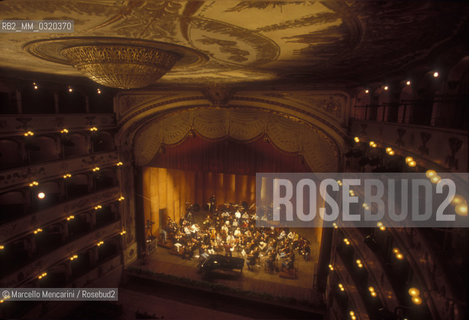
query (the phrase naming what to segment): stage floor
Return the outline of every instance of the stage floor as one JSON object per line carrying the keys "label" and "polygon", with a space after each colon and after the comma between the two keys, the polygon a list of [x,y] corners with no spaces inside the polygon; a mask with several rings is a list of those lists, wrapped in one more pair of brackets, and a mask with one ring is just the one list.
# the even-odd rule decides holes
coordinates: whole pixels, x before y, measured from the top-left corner
{"label": "stage floor", "polygon": [[[209,281],[229,287],[245,291],[255,292],[260,294],[265,293],[276,297],[293,298],[299,301],[305,301],[312,302],[321,300],[317,293],[313,288],[313,281],[315,260],[310,261],[306,261],[298,254],[295,260],[295,265],[298,270],[297,279],[290,279],[280,278],[277,273],[271,274],[265,271],[262,263],[256,267],[253,271],[248,270],[247,266],[243,269],[242,276],[237,279],[222,279],[218,278]],[[203,279],[201,274],[197,273],[197,267],[198,259],[185,260],[178,256],[170,254],[168,249],[159,246],[148,258],[145,264],[140,261],[135,262],[131,267],[145,271],[149,271],[155,273],[160,273],[200,281],[208,281]],[[237,257],[237,254],[232,255]]]}

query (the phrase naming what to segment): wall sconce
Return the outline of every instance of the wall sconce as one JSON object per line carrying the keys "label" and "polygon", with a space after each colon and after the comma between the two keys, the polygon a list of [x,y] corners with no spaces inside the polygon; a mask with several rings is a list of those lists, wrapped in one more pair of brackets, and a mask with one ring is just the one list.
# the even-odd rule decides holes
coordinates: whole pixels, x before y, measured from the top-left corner
{"label": "wall sconce", "polygon": [[382,222],[378,222],[377,225],[377,226],[381,231],[385,231],[386,229],[386,228]]}
{"label": "wall sconce", "polygon": [[361,260],[359,259],[356,260],[357,267],[361,269],[362,267],[363,269],[363,265]]}
{"label": "wall sconce", "polygon": [[29,187],[34,187],[39,185],[40,184],[36,181],[31,181],[33,182],[29,183]]}
{"label": "wall sconce", "polygon": [[399,250],[398,248],[394,248],[393,251],[393,252],[395,256],[398,260],[403,260],[404,256],[403,255]]}

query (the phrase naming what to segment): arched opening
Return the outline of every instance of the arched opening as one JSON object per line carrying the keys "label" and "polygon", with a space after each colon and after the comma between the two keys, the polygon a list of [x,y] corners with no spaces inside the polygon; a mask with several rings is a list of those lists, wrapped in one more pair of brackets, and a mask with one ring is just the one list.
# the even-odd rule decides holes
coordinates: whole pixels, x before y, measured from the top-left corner
{"label": "arched opening", "polygon": [[106,239],[102,245],[98,247],[98,264],[100,264],[114,257],[118,254],[120,246],[119,242],[120,242],[119,236],[115,236],[115,237],[108,239]]}
{"label": "arched opening", "polygon": [[29,239],[18,239],[4,244],[4,249],[0,251],[0,269],[2,275],[6,275],[12,272],[21,267],[27,263],[31,257],[27,250],[28,242],[31,243]]}
{"label": "arched opening", "polygon": [[24,193],[19,191],[13,191],[0,194],[0,222],[6,222],[18,218],[26,213],[26,201]]}
{"label": "arched opening", "polygon": [[108,205],[104,206],[100,209],[95,211],[96,219],[96,227],[99,228],[104,226],[115,221],[116,214],[115,213],[115,207],[114,209],[112,205]]}
{"label": "arched opening", "polygon": [[91,230],[90,225],[90,216],[89,218],[90,213],[87,212],[86,213],[82,213],[73,215],[70,215],[67,219],[67,223],[69,238],[71,240],[76,239],[85,234]]}
{"label": "arched opening", "polygon": [[407,85],[401,90],[400,97],[400,102],[398,114],[398,121],[401,122],[409,123],[413,116],[414,108],[414,104],[413,100],[415,99],[414,91],[412,86],[407,86]]}
{"label": "arched opening", "polygon": [[89,177],[87,174],[81,173],[83,174],[79,174],[75,175],[70,179],[65,180],[66,186],[67,194],[69,198],[77,198],[84,195],[88,194],[89,190]]}
{"label": "arched opening", "polygon": [[64,235],[64,226],[62,221],[58,223],[54,223],[40,228],[44,230],[34,236],[36,240],[37,249],[39,254],[42,255],[55,249],[59,247],[63,244],[63,240],[65,240]]}
{"label": "arched opening", "polygon": [[111,134],[107,132],[99,132],[92,135],[92,140],[93,152],[103,152],[110,151],[114,150],[114,143],[113,138]]}
{"label": "arched opening", "polygon": [[14,114],[18,112],[17,106],[16,93],[15,91],[8,88],[0,88],[0,113],[3,114]]}
{"label": "arched opening", "polygon": [[94,180],[95,190],[101,190],[115,186],[117,183],[116,173],[116,169],[114,168],[104,168],[99,171],[95,172],[93,172],[93,176]]}
{"label": "arched opening", "polygon": [[369,110],[371,103],[371,94],[369,89],[361,88],[357,89],[359,90],[358,94],[356,95],[356,99],[354,108],[353,117],[358,120],[366,120],[368,115]]}
{"label": "arched opening", "polygon": [[22,151],[20,144],[16,141],[8,139],[2,139],[0,142],[0,169],[4,169],[21,166],[23,162]]}
{"label": "arched opening", "polygon": [[394,113],[391,109],[391,95],[390,90],[388,86],[379,89],[377,93],[377,102],[378,106],[377,111],[377,121],[388,121],[388,116],[389,116],[393,117]]}
{"label": "arched opening", "polygon": [[47,275],[45,278],[38,280],[38,285],[43,288],[59,288],[65,286],[67,282],[67,271],[66,262],[63,262],[52,266],[47,269]]}
{"label": "arched opening", "polygon": [[62,138],[63,151],[66,158],[84,155],[88,153],[88,150],[86,138],[83,134],[73,133],[75,134],[64,135]]}
{"label": "arched opening", "polygon": [[77,253],[78,258],[72,261],[71,262],[71,279],[75,279],[86,273],[90,270],[91,266],[90,259],[90,250],[94,250],[94,248],[86,250],[83,250]]}
{"label": "arched opening", "polygon": [[25,145],[27,152],[28,150],[29,159],[31,163],[36,163],[55,160],[59,159],[59,154],[57,148],[57,143],[53,138],[45,136],[41,136],[37,137],[27,137],[25,140]]}

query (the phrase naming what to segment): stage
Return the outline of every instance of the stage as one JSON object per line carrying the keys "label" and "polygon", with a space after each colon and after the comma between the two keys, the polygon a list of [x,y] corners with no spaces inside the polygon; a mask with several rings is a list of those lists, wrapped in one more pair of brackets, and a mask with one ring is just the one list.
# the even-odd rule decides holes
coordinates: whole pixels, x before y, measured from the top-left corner
{"label": "stage", "polygon": [[[222,278],[218,277],[208,280],[201,274],[197,272],[197,267],[199,260],[196,256],[190,260],[183,259],[179,256],[170,253],[170,249],[159,247],[146,258],[145,261],[139,260],[131,265],[130,269],[139,271],[146,274],[161,274],[181,278],[221,285],[241,291],[256,293],[258,296],[267,295],[278,298],[284,299],[288,298],[307,303],[320,300],[316,292],[313,288],[314,270],[318,258],[319,250],[319,246],[312,242],[311,251],[311,256],[309,261],[305,261],[303,257],[296,253],[295,266],[297,270],[297,279],[292,279],[280,278],[278,272],[269,273],[265,270],[264,257],[260,258],[257,264],[251,272],[246,265],[239,278]],[[313,229],[297,229],[296,232],[302,233],[305,237],[312,238],[315,232]],[[233,252],[233,257],[243,257],[237,252]]]}

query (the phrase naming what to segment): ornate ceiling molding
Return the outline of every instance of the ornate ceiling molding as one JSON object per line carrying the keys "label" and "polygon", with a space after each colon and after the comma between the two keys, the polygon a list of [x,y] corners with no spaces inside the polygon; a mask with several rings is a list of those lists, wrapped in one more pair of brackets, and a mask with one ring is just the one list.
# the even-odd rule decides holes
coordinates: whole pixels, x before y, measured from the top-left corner
{"label": "ornate ceiling molding", "polygon": [[[0,1],[0,19],[14,19],[18,17],[40,20],[46,18],[75,20],[74,34],[79,38],[113,37],[134,41],[164,42],[176,46],[184,46],[205,56],[205,62],[197,67],[177,65],[159,83],[175,84],[228,83],[313,83],[324,86],[353,86],[397,73],[408,72],[409,68],[447,49],[450,42],[463,47],[463,39],[467,38],[468,6],[457,1],[453,3],[434,1],[370,1],[348,0],[308,1],[207,1],[173,0],[150,1],[134,0],[121,1],[101,0],[60,1],[46,0],[17,0],[13,1]],[[63,75],[80,75],[61,57],[50,53],[57,49],[57,34],[48,35],[43,33],[5,33],[2,37],[2,47],[0,51],[0,67]],[[40,41],[51,41],[43,48],[47,62],[36,59],[23,50],[23,45]],[[439,24],[438,32],[430,32],[436,20]]]}

